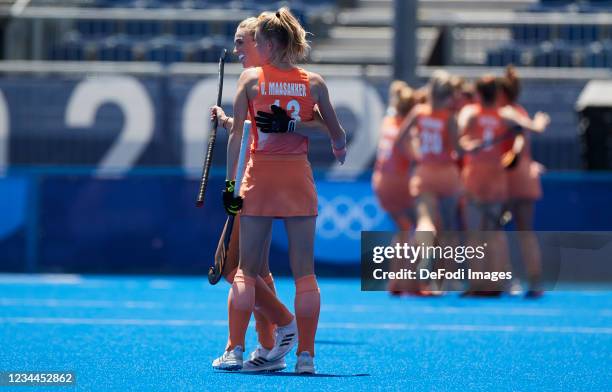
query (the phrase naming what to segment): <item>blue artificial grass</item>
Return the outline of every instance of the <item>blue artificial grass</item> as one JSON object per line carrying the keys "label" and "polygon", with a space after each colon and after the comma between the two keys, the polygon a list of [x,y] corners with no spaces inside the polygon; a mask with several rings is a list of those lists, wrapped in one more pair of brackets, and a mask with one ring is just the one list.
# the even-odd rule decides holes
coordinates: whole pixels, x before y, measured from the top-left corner
{"label": "blue artificial grass", "polygon": [[[227,283],[210,286],[204,278],[0,275],[0,371],[74,371],[77,379],[77,387],[0,387],[0,391],[7,390],[181,391],[192,390],[295,390],[300,387],[315,390],[507,391],[514,390],[612,390],[612,291],[560,291],[548,293],[540,300],[527,300],[520,297],[504,297],[497,299],[462,299],[454,292],[440,298],[394,298],[385,293],[360,291],[358,281],[347,279],[319,279],[323,304],[316,342],[317,376],[307,377],[294,374],[295,354],[287,356],[288,369],[281,373],[251,374],[216,372],[211,369],[210,362],[223,351],[227,336]],[[289,308],[293,307],[294,284],[290,279],[275,278],[279,297]],[[255,329],[250,327],[247,336],[247,355],[256,345]]]}

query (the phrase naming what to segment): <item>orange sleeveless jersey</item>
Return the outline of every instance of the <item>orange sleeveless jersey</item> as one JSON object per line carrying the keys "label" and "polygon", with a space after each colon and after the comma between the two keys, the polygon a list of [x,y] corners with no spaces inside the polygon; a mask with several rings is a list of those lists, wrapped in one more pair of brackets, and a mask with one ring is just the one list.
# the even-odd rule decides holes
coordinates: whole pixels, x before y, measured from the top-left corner
{"label": "orange sleeveless jersey", "polygon": [[399,148],[395,147],[395,143],[398,137],[401,123],[404,119],[394,116],[386,116],[383,120],[381,127],[381,132],[379,141],[375,166],[375,171],[403,174],[408,172],[410,164],[409,158]]}
{"label": "orange sleeveless jersey", "polygon": [[[294,119],[298,121],[309,121],[313,119],[313,110],[315,103],[311,95],[308,73],[300,67],[285,71],[269,65],[264,66],[257,68],[259,73],[258,86],[259,93],[249,104],[249,109],[252,119],[258,111],[271,112],[270,106],[274,104],[283,108]],[[257,154],[306,154],[308,150],[308,138],[295,133],[265,133],[258,131],[253,133],[251,147],[251,152]]]}
{"label": "orange sleeveless jersey", "polygon": [[[487,108],[477,105],[474,109],[476,118],[471,127],[466,128],[465,133],[473,139],[479,140],[483,143],[489,143],[494,139],[499,137],[506,132],[506,127],[498,112],[498,107]],[[474,154],[468,154],[465,160],[466,164],[477,163],[490,163],[501,164],[500,160],[503,153],[504,147],[503,143],[498,143],[495,145],[489,146]]]}
{"label": "orange sleeveless jersey", "polygon": [[430,105],[424,105],[418,109],[416,117],[416,128],[419,141],[419,163],[446,163],[453,162],[452,154],[453,148],[450,142],[448,127],[448,122],[450,114],[449,110],[438,110],[434,111]]}

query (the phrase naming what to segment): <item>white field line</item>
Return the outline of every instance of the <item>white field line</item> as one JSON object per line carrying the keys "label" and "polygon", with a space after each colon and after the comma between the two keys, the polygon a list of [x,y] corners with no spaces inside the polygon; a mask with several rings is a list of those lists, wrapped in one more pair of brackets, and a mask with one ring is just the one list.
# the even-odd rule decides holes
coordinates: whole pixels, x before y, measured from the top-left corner
{"label": "white field line", "polygon": [[[318,324],[320,329],[348,330],[419,331],[458,332],[490,332],[523,333],[577,334],[599,334],[612,335],[612,327],[585,327],[543,326],[495,325],[431,324],[383,323],[329,323],[323,322]],[[1,317],[0,324],[19,324],[42,325],[46,324],[67,325],[84,325],[133,326],[197,327],[204,326],[227,327],[227,320],[221,320],[143,319],[84,318],[40,317]]]}
{"label": "white field line", "polygon": [[41,274],[37,275],[23,274],[0,274],[0,285],[54,285],[79,285],[85,281],[80,275],[70,274]]}
{"label": "white field line", "polygon": [[121,280],[108,280],[84,277],[77,274],[14,274],[9,273],[5,274],[0,274],[0,285],[24,285],[28,286],[47,285],[66,285],[79,286],[79,288],[104,289],[114,288],[139,289],[153,289],[166,290],[171,289],[176,286],[176,282],[170,279],[160,279],[138,280],[131,279]]}
{"label": "white field line", "polygon": [[120,301],[98,300],[73,300],[51,299],[29,299],[7,298],[0,298],[0,307],[41,307],[64,308],[96,308],[100,309],[109,308],[146,309],[171,308],[176,308],[176,306],[152,301]]}
{"label": "white field line", "polygon": [[[576,315],[577,313],[585,315],[604,317],[612,317],[612,309],[574,309],[527,307],[506,307],[501,304],[497,307],[472,307],[428,306],[407,304],[403,306],[361,305],[324,305],[320,309],[324,312],[345,313],[381,313],[414,314],[432,314],[437,315],[444,314],[463,315],[467,314],[484,315],[515,316],[526,316],[547,317]],[[122,301],[100,300],[69,300],[49,298],[10,298],[0,297],[0,307],[38,307],[61,308],[134,309],[217,309],[226,308],[226,304],[222,306],[203,302],[182,302],[170,303],[166,302],[126,300]]]}
{"label": "white field line", "polygon": [[[501,304],[497,307],[477,307],[429,306],[407,304],[403,306],[362,305],[322,305],[322,310],[326,311],[358,313],[385,312],[440,314],[476,314],[499,315],[534,316],[560,316],[568,313],[568,309],[539,308],[523,307],[519,308],[511,307],[507,307]],[[575,311],[571,309],[571,314],[574,315]]]}

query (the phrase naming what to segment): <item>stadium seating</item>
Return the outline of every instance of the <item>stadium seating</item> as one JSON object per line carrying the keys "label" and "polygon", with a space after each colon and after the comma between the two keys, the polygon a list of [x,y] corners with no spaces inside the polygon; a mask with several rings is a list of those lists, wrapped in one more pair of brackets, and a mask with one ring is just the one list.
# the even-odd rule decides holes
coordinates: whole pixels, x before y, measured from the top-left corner
{"label": "stadium seating", "polygon": [[571,67],[580,62],[574,59],[575,53],[572,48],[563,42],[546,42],[539,46],[534,52],[533,61],[533,65],[537,67]]}
{"label": "stadium seating", "polygon": [[597,42],[590,45],[587,50],[585,55],[584,62],[585,66],[595,68],[612,68],[612,42],[608,41],[603,42]]}
{"label": "stadium seating", "polygon": [[[219,47],[231,48],[237,20],[211,22],[184,20],[92,20],[75,20],[72,30],[50,48],[48,58],[53,59],[93,59],[107,61],[141,61],[154,58],[164,62],[187,61],[216,61]],[[609,67],[608,42],[612,37],[612,28],[600,25],[582,24],[550,25],[543,20],[542,24],[532,22],[514,25],[510,28],[511,40],[502,42],[499,47],[486,50],[486,66],[502,66],[512,63],[524,66],[547,67]],[[89,5],[104,8],[207,10],[242,10],[254,15],[266,9],[275,9],[284,3],[273,0],[106,0],[90,0]],[[612,12],[612,0],[542,0],[529,7],[526,11],[536,13],[567,13],[567,20],[579,13]],[[299,0],[289,2],[293,12],[309,31],[309,23],[317,11],[336,7],[336,0]],[[163,51],[157,44],[164,41]]]}
{"label": "stadium seating", "polygon": [[62,43],[58,44],[52,46],[50,53],[50,58],[53,60],[78,61],[82,61],[85,59],[84,52],[84,41],[78,33],[73,32],[67,35]]}
{"label": "stadium seating", "polygon": [[[129,20],[79,19],[74,22],[73,29],[60,38],[59,42],[51,46],[48,55],[48,59],[59,60],[139,61],[158,61],[164,63],[186,61],[199,62],[216,61],[221,48],[232,48],[236,21],[208,23],[204,21],[180,20],[145,20],[139,19]],[[103,8],[112,8],[161,9],[166,8],[204,10],[225,9],[246,10],[255,15],[265,10],[277,8],[283,4],[277,1],[227,0],[94,0],[88,6]],[[316,14],[317,10],[328,10],[336,5],[334,0],[309,0],[307,14],[304,3],[297,1],[290,2],[291,10],[307,29],[310,15]]]}
{"label": "stadium seating", "polygon": [[206,37],[192,40],[182,40],[170,35],[157,36],[147,39],[139,39],[123,34],[114,35],[100,39],[84,38],[77,34],[73,34],[60,44],[53,46],[50,52],[50,59],[66,61],[81,61],[85,60],[108,61],[152,61],[164,63],[183,62],[213,62],[217,61],[221,49],[231,47],[225,36]]}
{"label": "stadium seating", "polygon": [[[610,40],[612,31],[608,26],[585,24],[552,25],[543,23],[533,24],[516,25],[511,28],[512,40],[499,47],[488,51],[486,63],[490,66],[504,66],[511,63],[519,65],[541,67],[612,67],[609,57]],[[545,12],[568,13],[567,17],[570,21],[572,13],[585,13],[612,12],[612,0],[573,1],[569,0],[542,0],[526,9],[528,12],[547,13]]]}
{"label": "stadium seating", "polygon": [[97,59],[103,61],[132,61],[134,57],[133,52],[133,43],[127,36],[121,35],[113,36],[106,39],[98,46]]}

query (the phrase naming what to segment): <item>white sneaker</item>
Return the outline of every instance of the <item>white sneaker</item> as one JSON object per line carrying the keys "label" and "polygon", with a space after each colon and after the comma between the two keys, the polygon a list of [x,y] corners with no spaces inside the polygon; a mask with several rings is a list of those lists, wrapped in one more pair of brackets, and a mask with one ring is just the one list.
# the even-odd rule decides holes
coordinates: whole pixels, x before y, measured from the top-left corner
{"label": "white sneaker", "polygon": [[311,356],[309,352],[304,351],[298,355],[297,361],[295,367],[295,372],[299,374],[315,374],[315,370],[314,361],[313,357]]}
{"label": "white sneaker", "polygon": [[295,318],[287,325],[282,327],[277,326],[275,333],[275,343],[273,348],[271,349],[266,358],[269,361],[275,361],[287,355],[297,342],[298,338],[298,334],[296,321]]}
{"label": "white sneaker", "polygon": [[286,363],[284,357],[282,357],[275,361],[270,361],[266,358],[270,350],[268,350],[260,346],[255,350],[251,353],[249,359],[243,364],[242,372],[254,372],[267,371],[269,372],[282,370],[286,368]]}
{"label": "white sneaker", "polygon": [[233,371],[242,369],[243,365],[243,355],[244,349],[240,346],[236,346],[233,350],[225,351],[223,355],[212,362],[212,367],[216,370],[220,370]]}

